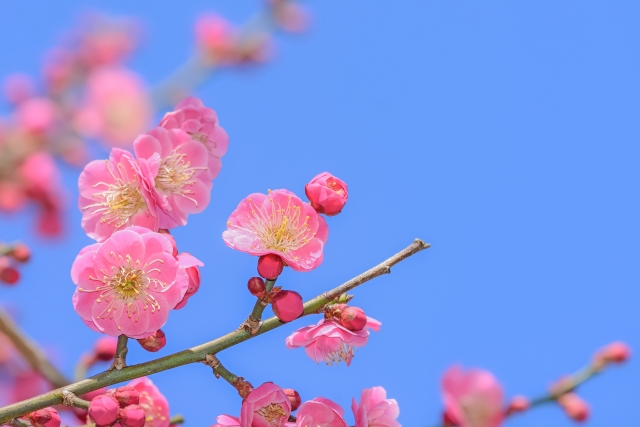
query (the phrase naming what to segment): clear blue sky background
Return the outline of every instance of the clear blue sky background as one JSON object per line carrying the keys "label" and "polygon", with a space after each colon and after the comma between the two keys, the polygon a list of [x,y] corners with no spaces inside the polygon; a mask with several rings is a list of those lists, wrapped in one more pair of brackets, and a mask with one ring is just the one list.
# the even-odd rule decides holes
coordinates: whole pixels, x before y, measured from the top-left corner
{"label": "clear blue sky background", "polygon": [[[202,288],[183,311],[173,313],[165,329],[169,341],[161,356],[206,341],[239,326],[254,303],[244,284],[255,272],[255,258],[226,248],[221,238],[227,216],[247,193],[285,187],[302,195],[304,183],[325,169],[348,181],[351,198],[342,215],[329,219],[330,234],[323,266],[308,274],[287,271],[279,283],[309,298],[365,270],[420,237],[432,243],[433,248],[397,266],[391,274],[357,289],[355,303],[384,324],[348,368],[316,365],[299,350],[286,350],[283,339],[293,330],[317,320],[307,318],[219,354],[229,369],[257,384],[269,380],[299,390],[304,400],[322,395],[347,406],[363,387],[381,385],[400,403],[403,426],[424,427],[440,419],[439,377],[452,362],[489,369],[504,383],[507,394],[539,395],[553,380],[584,365],[594,350],[613,340],[624,340],[640,351],[638,324],[639,292],[640,62],[638,54],[640,3],[633,1],[347,1],[312,1],[313,30],[303,37],[278,37],[276,58],[265,67],[249,71],[220,73],[197,93],[218,113],[232,140],[208,210],[175,233],[181,247],[205,261]],[[29,1],[5,3],[0,19],[0,77],[17,70],[37,74],[42,54],[87,6],[119,14],[138,16],[146,25],[147,43],[131,65],[152,83],[157,82],[188,57],[192,49],[192,25],[199,12],[215,9],[239,23],[257,8],[258,1],[172,2],[133,1]],[[2,239],[22,238],[34,247],[34,260],[24,271],[24,281],[16,289],[0,288],[2,302],[20,307],[22,325],[39,341],[57,348],[61,367],[70,374],[76,359],[99,336],[81,323],[71,306],[70,266],[78,251],[91,241],[81,232],[79,212],[72,205],[67,218],[68,234],[60,243],[44,243],[29,231],[30,218],[1,218]],[[216,381],[205,366],[195,365],[152,376],[169,399],[173,413],[184,413],[189,426],[209,426],[220,413],[239,414],[240,399],[223,381]],[[592,426],[629,425],[637,421],[638,362],[613,369],[579,390],[592,406]],[[557,407],[551,405],[508,422],[513,427],[572,425]],[[135,364],[153,357],[133,345],[129,361]],[[77,170],[66,169],[65,178],[75,199]]]}

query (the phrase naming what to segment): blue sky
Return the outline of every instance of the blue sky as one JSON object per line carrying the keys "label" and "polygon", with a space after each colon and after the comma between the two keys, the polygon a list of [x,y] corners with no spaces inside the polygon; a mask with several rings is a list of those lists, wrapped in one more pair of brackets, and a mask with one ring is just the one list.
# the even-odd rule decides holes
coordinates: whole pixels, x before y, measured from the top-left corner
{"label": "blue sky", "polygon": [[[278,283],[308,298],[345,281],[421,237],[433,247],[397,266],[391,275],[379,278],[356,290],[354,303],[384,324],[348,368],[316,365],[299,350],[286,350],[283,339],[298,327],[317,321],[307,318],[219,354],[226,367],[257,385],[266,380],[298,390],[305,401],[321,394],[347,407],[362,388],[381,385],[400,403],[402,424],[408,427],[427,427],[440,419],[439,379],[452,362],[489,369],[503,382],[507,394],[538,395],[555,379],[586,364],[594,350],[611,341],[622,339],[638,350],[639,258],[640,60],[638,55],[640,2],[514,1],[463,2],[437,1],[376,2],[355,0],[344,2],[307,2],[314,18],[308,35],[278,37],[275,59],[259,69],[220,72],[196,93],[217,112],[232,141],[208,209],[175,233],[180,247],[205,261],[202,288],[183,311],[173,313],[165,329],[169,342],[161,356],[214,338],[239,326],[254,304],[244,284],[255,272],[255,259],[226,247],[221,238],[227,217],[247,193],[285,187],[302,196],[304,184],[317,173],[328,170],[349,183],[350,201],[341,215],[329,219],[330,234],[323,265],[311,273],[286,272]],[[215,10],[240,23],[259,6],[257,1],[159,3],[148,1],[32,1],[7,4],[0,19],[0,77],[19,70],[37,76],[42,53],[87,7],[140,18],[146,27],[146,43],[131,65],[153,85],[186,59],[192,50],[192,25],[199,12]],[[9,240],[20,238],[33,246],[34,256],[19,287],[0,289],[2,302],[21,308],[21,324],[34,337],[57,350],[60,366],[70,374],[79,355],[98,337],[79,321],[71,306],[70,266],[78,251],[90,241],[80,229],[80,215],[74,207],[78,171],[67,168],[64,175],[72,198],[67,219],[68,235],[59,242],[43,242],[29,230],[30,217],[0,217],[1,238]],[[240,400],[226,383],[215,380],[206,367],[197,364],[151,377],[168,397],[173,413],[184,413],[189,426],[211,425],[219,413],[239,413]],[[588,383],[579,393],[592,404],[592,425],[624,425],[636,419],[636,385],[640,372],[635,360]],[[556,406],[549,406],[509,421],[513,427],[572,425]],[[129,358],[132,363],[148,360],[151,355],[134,346]]]}

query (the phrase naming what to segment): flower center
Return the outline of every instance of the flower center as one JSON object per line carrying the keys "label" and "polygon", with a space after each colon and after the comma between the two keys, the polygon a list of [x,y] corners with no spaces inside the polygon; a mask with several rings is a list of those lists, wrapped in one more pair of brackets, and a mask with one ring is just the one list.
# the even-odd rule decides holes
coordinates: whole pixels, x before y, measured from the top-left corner
{"label": "flower center", "polygon": [[336,192],[341,195],[344,191],[343,187],[336,181],[334,180],[332,180],[327,182],[327,186],[332,190]]}
{"label": "flower center", "polygon": [[115,223],[115,228],[119,228],[125,224],[137,213],[141,210],[146,209],[146,203],[136,183],[122,178],[124,177],[128,178],[124,166],[120,163],[117,164],[117,173],[113,171],[107,159],[107,167],[114,180],[114,183],[99,182],[93,185],[93,189],[99,186],[106,186],[106,190],[99,192],[93,194],[94,203],[83,208],[83,210],[92,208],[96,208],[91,214],[101,214],[100,222],[109,224],[110,225]]}
{"label": "flower center", "polygon": [[280,405],[272,403],[265,407],[260,408],[256,413],[263,417],[268,422],[272,425],[281,425],[285,420],[282,419],[286,417],[286,413]]}
{"label": "flower center", "polygon": [[340,347],[337,351],[331,352],[326,354],[324,359],[327,365],[337,365],[343,361],[349,365],[354,356],[354,347],[342,342]]}
{"label": "flower center", "polygon": [[190,162],[185,160],[186,154],[178,153],[177,149],[171,152],[163,161],[159,169],[158,174],[155,179],[156,188],[161,192],[184,197],[192,201],[197,206],[197,201],[188,195],[194,194],[194,190],[185,189],[186,186],[194,184],[196,180],[192,178],[197,170],[204,170],[208,168],[204,167],[191,167]]}

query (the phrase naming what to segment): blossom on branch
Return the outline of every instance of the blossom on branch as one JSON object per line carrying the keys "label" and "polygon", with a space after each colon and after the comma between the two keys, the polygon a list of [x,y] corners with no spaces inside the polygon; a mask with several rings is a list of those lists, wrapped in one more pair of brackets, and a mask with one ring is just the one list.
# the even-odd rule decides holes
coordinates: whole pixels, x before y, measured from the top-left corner
{"label": "blossom on branch", "polygon": [[315,210],[319,213],[329,216],[334,216],[341,212],[348,199],[348,187],[346,183],[327,172],[323,172],[312,179],[305,187],[305,192]]}
{"label": "blossom on branch", "polygon": [[160,393],[159,389],[155,386],[151,380],[146,377],[143,377],[132,380],[128,385],[137,390],[140,394],[138,406],[142,408],[146,415],[145,427],[169,427],[170,423],[170,418],[169,405],[167,399]]}
{"label": "blossom on branch", "polygon": [[240,427],[281,427],[288,419],[291,413],[291,406],[289,398],[281,388],[273,383],[267,382],[252,390],[243,401],[241,410],[240,423]]}
{"label": "blossom on branch", "polygon": [[124,230],[118,231],[104,242],[88,246],[81,251],[72,266],[71,277],[77,288],[73,296],[73,306],[86,325],[99,332],[114,336],[123,334],[136,339],[148,337],[159,329],[166,323],[169,313],[183,298],[188,286],[188,278],[186,274],[179,274],[179,261],[174,257],[172,245],[164,235],[141,227],[129,227]]}
{"label": "blossom on branch", "polygon": [[305,203],[288,190],[273,190],[267,195],[259,193],[251,194],[241,202],[228,219],[228,229],[223,232],[223,238],[229,247],[257,256],[272,254],[280,256],[294,271],[309,271],[320,265],[323,259],[323,249],[328,237],[328,228],[325,221],[309,204]]}
{"label": "blossom on branch", "polygon": [[354,348],[362,347],[367,343],[370,333],[367,329],[378,332],[382,323],[372,318],[368,317],[366,327],[359,331],[352,331],[346,328],[335,321],[322,319],[317,325],[304,327],[296,331],[286,339],[286,345],[289,349],[300,347],[304,347],[307,355],[316,362],[324,361],[328,365],[337,364],[343,360],[348,367],[354,356]]}
{"label": "blossom on branch", "polygon": [[232,416],[228,415],[221,415],[216,418],[216,423],[211,426],[212,427],[239,427],[240,425],[240,419],[237,417]]}
{"label": "blossom on branch", "polygon": [[386,390],[382,387],[373,387],[362,390],[360,404],[353,398],[351,407],[356,421],[355,427],[366,427],[370,426],[383,427],[402,427],[396,418],[399,416],[399,406],[395,399],[386,399]]}
{"label": "blossom on branch", "polygon": [[310,426],[319,427],[346,427],[348,426],[343,417],[344,413],[344,409],[331,400],[320,397],[317,397],[310,401],[305,402],[300,406],[296,415],[296,427],[306,427]]}

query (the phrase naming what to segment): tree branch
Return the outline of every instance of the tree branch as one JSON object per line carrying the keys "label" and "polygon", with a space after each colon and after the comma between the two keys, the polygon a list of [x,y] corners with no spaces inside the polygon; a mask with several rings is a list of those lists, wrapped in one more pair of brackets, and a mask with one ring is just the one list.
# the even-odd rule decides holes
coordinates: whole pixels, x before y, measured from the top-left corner
{"label": "tree branch", "polygon": [[43,350],[19,328],[8,313],[0,307],[0,332],[6,335],[33,370],[37,372],[50,382],[53,387],[63,387],[70,383],[58,369],[49,362]]}
{"label": "tree branch", "polygon": [[108,370],[120,370],[126,367],[126,356],[128,352],[127,343],[128,345],[128,337],[122,333],[118,338],[116,350],[113,361]]}
{"label": "tree branch", "polygon": [[262,316],[263,312],[267,305],[266,299],[269,294],[273,288],[275,283],[276,279],[272,280],[267,280],[265,283],[265,296],[262,298],[258,298],[250,315],[240,327],[243,328],[250,332],[253,335],[255,335],[259,329]]}
{"label": "tree branch", "polygon": [[[264,321],[255,336],[242,329],[235,330],[214,340],[171,355],[136,365],[128,366],[120,370],[107,371],[92,377],[30,399],[0,408],[0,425],[14,418],[30,412],[63,402],[63,389],[79,395],[118,383],[149,375],[188,364],[203,362],[208,354],[216,354],[223,350],[286,324],[274,316]],[[308,301],[304,305],[303,316],[320,312],[325,305],[340,295],[380,275],[390,273],[391,267],[403,260],[431,246],[417,238],[411,245],[369,270],[333,289]]]}

